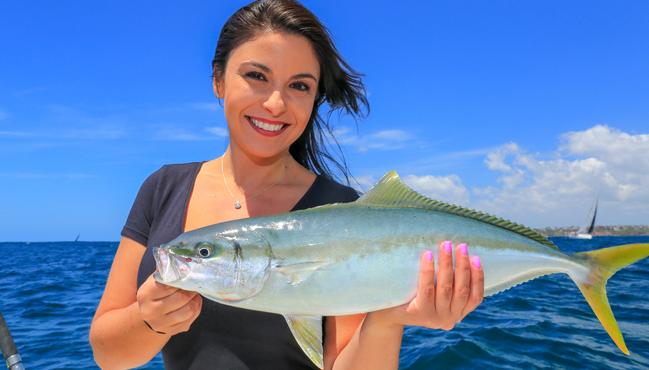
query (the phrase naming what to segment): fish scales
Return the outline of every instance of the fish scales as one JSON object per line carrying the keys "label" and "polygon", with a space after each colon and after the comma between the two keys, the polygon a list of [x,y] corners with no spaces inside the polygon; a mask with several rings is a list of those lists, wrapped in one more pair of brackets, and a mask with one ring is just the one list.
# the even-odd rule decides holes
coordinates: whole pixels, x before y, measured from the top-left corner
{"label": "fish scales", "polygon": [[437,212],[411,208],[358,207],[342,204],[337,206],[295,212],[284,215],[237,221],[239,228],[252,228],[267,236],[273,255],[273,263],[293,265],[318,261],[322,265],[299,284],[286,284],[286,276],[273,268],[262,292],[243,301],[229,303],[244,308],[268,311],[287,314],[314,315],[339,315],[372,311],[405,303],[414,296],[418,274],[418,257],[424,249],[433,249],[444,240],[468,241],[472,254],[481,256],[485,271],[485,295],[489,295],[539,276],[559,272],[578,274],[587,272],[587,268],[581,263],[560,252],[541,244],[499,228],[473,220]]}

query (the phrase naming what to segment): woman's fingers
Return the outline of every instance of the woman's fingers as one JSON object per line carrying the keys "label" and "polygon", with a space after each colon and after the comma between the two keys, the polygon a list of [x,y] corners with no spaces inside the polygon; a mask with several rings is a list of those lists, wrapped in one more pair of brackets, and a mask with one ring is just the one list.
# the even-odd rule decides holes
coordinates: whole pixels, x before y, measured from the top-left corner
{"label": "woman's fingers", "polygon": [[202,296],[197,295],[188,305],[192,311],[192,315],[185,320],[180,321],[170,327],[170,331],[176,333],[188,331],[192,323],[197,319],[201,312],[202,306]]}
{"label": "woman's fingers", "polygon": [[197,304],[192,301],[190,301],[183,306],[174,311],[170,312],[166,314],[166,321],[168,322],[167,326],[173,326],[177,324],[181,323],[191,318],[196,314]]}
{"label": "woman's fingers", "polygon": [[192,292],[188,291],[178,290],[177,292],[156,302],[158,304],[160,304],[162,309],[165,314],[175,311],[184,306],[198,295],[196,292]]}
{"label": "woman's fingers", "polygon": [[179,290],[179,289],[171,286],[160,283],[151,277],[152,281],[152,294],[151,298],[154,300],[158,300],[163,299],[173,294]]}
{"label": "woman's fingers", "polygon": [[471,272],[467,246],[464,242],[456,246],[455,255],[454,284],[452,303],[451,301],[451,313],[460,320],[463,316],[463,311],[467,304],[472,289],[471,282]]}
{"label": "woman's fingers", "polygon": [[437,315],[443,318],[450,316],[450,306],[453,293],[453,283],[454,277],[452,255],[452,243],[449,241],[444,241],[439,245],[437,277],[436,292],[435,304]]}
{"label": "woman's fingers", "polygon": [[484,271],[481,264],[480,258],[477,256],[471,256],[470,260],[471,282],[471,291],[466,305],[463,311],[462,318],[475,309],[482,301],[484,297]]}
{"label": "woman's fingers", "polygon": [[179,289],[174,287],[159,283],[152,276],[149,276],[138,290],[137,293],[138,297],[138,301],[149,300],[156,300],[163,299],[175,293]]}
{"label": "woman's fingers", "polygon": [[[438,252],[438,262],[436,266],[432,251],[426,251],[420,255],[419,277],[416,297],[407,304],[379,311],[383,320],[401,325],[417,325],[437,329],[450,330],[465,316],[477,307],[482,301],[484,289],[484,276],[478,257],[469,257],[467,245],[463,243],[457,246],[454,254],[452,242],[446,241],[439,245]],[[455,253],[455,266],[452,260]]]}
{"label": "woman's fingers", "polygon": [[155,330],[169,334],[174,334],[185,330],[181,323],[188,323],[186,327],[194,321],[200,312],[202,305],[202,297],[196,293],[187,291],[161,284],[149,277],[138,290],[137,295],[137,299],[141,317]]}
{"label": "woman's fingers", "polygon": [[418,286],[417,297],[417,305],[419,309],[429,312],[435,310],[435,265],[432,251],[428,250],[421,254],[420,259],[420,269]]}

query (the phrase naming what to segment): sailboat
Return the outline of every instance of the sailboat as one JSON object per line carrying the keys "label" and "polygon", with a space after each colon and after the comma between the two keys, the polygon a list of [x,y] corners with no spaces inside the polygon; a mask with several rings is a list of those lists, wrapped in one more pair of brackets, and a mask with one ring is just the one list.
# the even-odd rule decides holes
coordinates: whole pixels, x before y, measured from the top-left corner
{"label": "sailboat", "polygon": [[580,239],[592,239],[592,233],[595,227],[595,223],[597,214],[598,202],[597,197],[592,208],[590,215],[590,221],[584,226],[580,227],[575,236],[575,238]]}
{"label": "sailboat", "polygon": [[76,236],[76,237],[74,241],[74,242],[78,242],[79,241],[80,233]]}

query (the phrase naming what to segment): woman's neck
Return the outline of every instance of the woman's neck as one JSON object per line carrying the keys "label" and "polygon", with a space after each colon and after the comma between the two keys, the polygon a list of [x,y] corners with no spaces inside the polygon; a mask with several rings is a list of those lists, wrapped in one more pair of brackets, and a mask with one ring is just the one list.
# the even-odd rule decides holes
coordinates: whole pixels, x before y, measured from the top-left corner
{"label": "woman's neck", "polygon": [[249,155],[238,148],[230,144],[221,158],[220,157],[224,180],[233,186],[237,186],[240,190],[247,191],[254,191],[265,186],[282,183],[288,178],[289,171],[295,162],[288,151],[274,157],[268,158],[256,158]]}

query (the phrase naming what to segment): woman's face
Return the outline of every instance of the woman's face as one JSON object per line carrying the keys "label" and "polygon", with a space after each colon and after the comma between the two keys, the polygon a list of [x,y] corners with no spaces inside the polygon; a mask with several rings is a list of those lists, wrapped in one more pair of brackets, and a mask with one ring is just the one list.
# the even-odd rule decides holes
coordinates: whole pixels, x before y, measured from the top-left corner
{"label": "woman's face", "polygon": [[289,147],[303,133],[311,114],[318,87],[320,66],[316,56],[308,40],[301,36],[277,32],[265,32],[235,48],[231,52],[222,78],[215,83],[215,93],[224,100],[224,110],[230,133],[231,144],[243,150],[249,155],[259,159],[270,158],[288,152]]}

